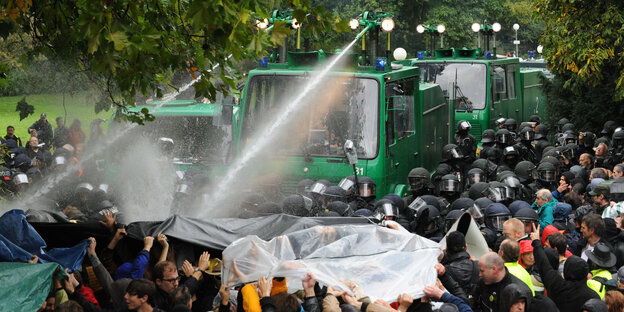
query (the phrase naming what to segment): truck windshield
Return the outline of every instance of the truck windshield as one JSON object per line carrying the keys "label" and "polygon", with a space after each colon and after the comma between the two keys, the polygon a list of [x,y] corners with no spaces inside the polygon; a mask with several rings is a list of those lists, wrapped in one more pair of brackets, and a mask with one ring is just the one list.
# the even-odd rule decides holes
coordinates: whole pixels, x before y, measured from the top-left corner
{"label": "truck windshield", "polygon": [[[328,78],[304,99],[303,108],[289,117],[289,123],[277,135],[276,152],[281,155],[326,157],[344,157],[343,145],[346,140],[352,140],[356,147],[359,159],[371,159],[376,157],[378,148],[378,128],[379,84],[375,79],[340,76]],[[254,135],[263,129],[263,125],[270,125],[276,117],[296,96],[296,92],[308,83],[309,75],[256,75],[250,79],[247,91],[243,124],[243,143],[251,144]]]}
{"label": "truck windshield", "polygon": [[[486,102],[486,68],[485,64],[469,63],[453,63],[446,62],[442,63],[418,63],[417,65],[420,69],[420,76],[422,81],[426,82],[439,84],[442,90],[451,98],[455,96],[457,100],[456,108],[464,109],[471,104],[472,109],[484,109]],[[457,81],[457,88],[453,94],[453,86]]]}
{"label": "truck windshield", "polygon": [[221,125],[219,117],[211,116],[173,116],[161,115],[151,122],[146,122],[144,126],[136,126],[128,133],[124,135],[122,139],[132,140],[142,137],[158,145],[174,163],[225,164],[227,160],[232,140],[232,125]]}

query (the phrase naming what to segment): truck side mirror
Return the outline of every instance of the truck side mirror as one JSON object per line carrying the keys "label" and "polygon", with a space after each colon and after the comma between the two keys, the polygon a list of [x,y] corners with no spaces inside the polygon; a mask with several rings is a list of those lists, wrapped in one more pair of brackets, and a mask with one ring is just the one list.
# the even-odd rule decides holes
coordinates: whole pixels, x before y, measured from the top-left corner
{"label": "truck side mirror", "polygon": [[357,164],[358,160],[357,152],[354,145],[353,141],[349,140],[346,140],[343,146],[344,150],[345,153],[348,160],[349,164],[353,165]]}

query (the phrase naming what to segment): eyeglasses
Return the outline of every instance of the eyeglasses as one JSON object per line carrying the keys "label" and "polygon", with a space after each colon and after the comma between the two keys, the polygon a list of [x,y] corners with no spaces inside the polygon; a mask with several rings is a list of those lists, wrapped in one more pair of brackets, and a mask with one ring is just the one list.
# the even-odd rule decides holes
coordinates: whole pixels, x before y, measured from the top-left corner
{"label": "eyeglasses", "polygon": [[179,277],[168,279],[162,279],[163,281],[171,283],[179,282],[180,281],[180,277],[178,276]]}

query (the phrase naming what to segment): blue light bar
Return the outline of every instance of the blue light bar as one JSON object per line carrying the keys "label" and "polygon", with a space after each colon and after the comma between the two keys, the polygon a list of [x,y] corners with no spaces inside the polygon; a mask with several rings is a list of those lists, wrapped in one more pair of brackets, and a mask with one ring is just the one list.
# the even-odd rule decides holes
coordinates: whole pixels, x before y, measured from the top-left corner
{"label": "blue light bar", "polygon": [[264,68],[268,67],[268,60],[267,56],[263,56],[259,61],[259,67],[264,67]]}
{"label": "blue light bar", "polygon": [[424,59],[424,53],[422,52],[418,52],[417,56],[419,60],[420,58],[421,60]]}
{"label": "blue light bar", "polygon": [[485,53],[486,60],[487,59],[493,58],[492,57],[492,53],[488,51],[488,52]]}
{"label": "blue light bar", "polygon": [[530,51],[529,54],[529,58],[532,59],[534,58],[534,51]]}
{"label": "blue light bar", "polygon": [[375,66],[376,70],[379,71],[383,71],[385,70],[386,60],[387,59],[381,58],[380,59],[376,59]]}

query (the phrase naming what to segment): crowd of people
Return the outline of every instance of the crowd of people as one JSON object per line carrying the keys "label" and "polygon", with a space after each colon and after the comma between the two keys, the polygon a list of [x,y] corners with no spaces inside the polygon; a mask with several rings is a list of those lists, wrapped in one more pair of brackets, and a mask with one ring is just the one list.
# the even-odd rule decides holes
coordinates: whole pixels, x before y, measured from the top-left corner
{"label": "crowd of people", "polygon": [[80,181],[84,173],[84,168],[93,167],[92,164],[80,164],[83,153],[86,147],[94,146],[105,137],[104,131],[101,125],[104,120],[98,118],[91,121],[89,140],[83,131],[80,119],[74,119],[70,127],[66,127],[64,119],[60,117],[56,117],[56,125],[54,129],[48,120],[46,113],[42,113],[39,119],[28,128],[29,138],[24,140],[16,135],[14,126],[9,125],[6,129],[6,135],[0,137],[0,172],[2,176],[0,183],[0,197],[8,200],[17,199],[32,185],[39,187],[42,182],[56,174],[64,172],[68,167],[72,168],[69,178],[71,178],[72,183]]}
{"label": "crowd of people", "polygon": [[[409,192],[402,197],[395,194],[378,194],[374,180],[365,176],[348,176],[335,185],[327,180],[304,180],[299,182],[293,195],[282,195],[278,181],[267,182],[262,192],[249,194],[241,203],[237,217],[246,218],[282,213],[302,217],[361,217],[399,231],[411,232],[438,242],[445,238],[446,246],[436,266],[438,284],[425,287],[423,298],[413,298],[408,294],[397,294],[396,302],[372,301],[352,282],[345,282],[351,291],[338,291],[336,285],[322,285],[310,274],[303,278],[302,291],[289,293],[285,277],[272,277],[229,288],[220,279],[220,262],[206,253],[176,266],[166,235],[144,238],[142,251],[128,258],[128,251],[116,247],[125,236],[125,229],[115,227],[116,212],[110,198],[96,196],[98,189],[79,183],[72,203],[61,206],[65,219],[85,221],[94,213],[111,234],[111,239],[97,249],[93,237],[81,271],[70,274],[68,279],[55,281],[55,286],[42,310],[84,311],[207,311],[211,310],[248,312],[271,311],[385,311],[620,311],[624,309],[624,129],[610,121],[605,124],[600,137],[590,132],[579,131],[565,119],[559,120],[557,133],[551,136],[536,115],[521,124],[512,119],[499,120],[497,129],[483,131],[480,144],[470,133],[471,125],[466,120],[458,123],[454,143],[444,146],[439,166],[432,173],[424,168],[413,168],[408,175]],[[3,162],[32,181],[33,170],[42,175],[59,164],[56,158],[79,158],[82,142],[75,143],[71,129],[64,128],[62,119],[57,119],[57,129],[53,132],[43,113],[40,120],[32,126],[28,147],[21,148],[21,140],[8,130],[2,142],[11,155]],[[475,221],[490,251],[477,259],[467,248],[466,233],[450,230],[459,218],[466,213]],[[186,173],[196,181],[206,181],[205,175]]]}

